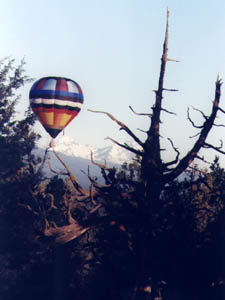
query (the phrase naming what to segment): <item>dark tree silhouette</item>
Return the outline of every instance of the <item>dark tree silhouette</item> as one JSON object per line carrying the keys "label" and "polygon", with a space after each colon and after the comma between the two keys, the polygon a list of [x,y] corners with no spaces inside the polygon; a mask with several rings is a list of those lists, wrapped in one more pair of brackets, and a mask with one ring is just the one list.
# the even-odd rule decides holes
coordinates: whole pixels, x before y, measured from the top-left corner
{"label": "dark tree silhouette", "polygon": [[[163,108],[163,95],[164,91],[173,92],[177,90],[164,88],[164,79],[167,62],[176,60],[168,58],[168,27],[169,11],[167,11],[167,20],[163,52],[161,60],[161,66],[158,84],[158,88],[155,92],[155,102],[152,108],[152,112],[145,114],[138,114],[148,116],[151,120],[146,139],[144,143],[123,123],[107,112],[99,111],[91,111],[97,113],[101,113],[106,115],[119,125],[121,130],[123,130],[140,146],[141,150],[134,149],[126,144],[122,144],[110,138],[111,141],[131,152],[139,156],[141,172],[140,176],[139,187],[134,189],[139,192],[135,196],[132,188],[131,192],[120,194],[121,202],[124,202],[128,197],[136,199],[136,211],[134,221],[137,227],[133,230],[136,258],[137,261],[135,299],[142,299],[143,291],[145,290],[146,280],[145,276],[146,272],[146,267],[149,268],[148,262],[148,256],[154,257],[154,251],[160,251],[160,246],[154,246],[154,235],[156,235],[155,229],[160,221],[161,209],[161,199],[162,195],[170,184],[190,167],[195,159],[204,159],[199,155],[199,151],[204,148],[211,148],[225,155],[225,153],[222,149],[222,142],[220,148],[208,143],[207,138],[209,133],[214,126],[218,112],[225,112],[219,106],[222,82],[219,76],[216,81],[215,96],[213,102],[211,114],[207,116],[201,111],[204,121],[202,125],[197,126],[191,118],[188,110],[188,119],[194,127],[199,129],[199,133],[193,146],[184,157],[180,158],[180,153],[170,138],[169,141],[176,154],[174,161],[164,162],[161,157],[162,151],[160,140],[160,134],[161,112],[173,113]],[[109,176],[106,176],[106,180],[111,186],[115,186],[115,179],[109,179],[113,172],[109,172]],[[127,219],[129,209],[124,206],[123,208],[126,214],[122,224],[127,224]],[[146,245],[152,243],[150,248]],[[103,172],[107,168],[103,167]],[[153,269],[157,273],[157,269]],[[152,281],[151,286],[154,285]]]}
{"label": "dark tree silhouette", "polygon": [[24,206],[28,207],[31,200],[31,192],[39,183],[41,179],[41,174],[38,170],[39,160],[35,158],[32,151],[39,136],[31,130],[36,118],[28,111],[21,120],[17,120],[16,111],[16,106],[21,97],[18,94],[19,88],[29,81],[28,77],[24,75],[24,64],[23,60],[17,67],[13,59],[5,59],[0,62],[0,263],[1,267],[0,278],[0,298],[5,299],[8,297],[16,298],[16,291],[14,287],[17,281],[26,269],[29,268],[30,247],[29,242],[36,240],[36,233],[33,227],[33,220],[28,212],[24,210]]}
{"label": "dark tree silhouette", "polygon": [[[168,47],[169,11],[167,11],[166,29],[158,85],[155,95],[155,102],[150,113],[137,113],[130,107],[133,113],[140,116],[147,116],[150,120],[146,141],[142,141],[122,122],[109,113],[102,111],[90,111],[106,115],[122,129],[139,145],[138,149],[109,138],[113,142],[136,155],[134,164],[118,171],[114,168],[108,168],[106,164],[98,164],[91,154],[91,162],[100,167],[106,184],[100,185],[97,180],[87,171],[87,176],[90,181],[90,187],[87,191],[81,186],[66,164],[55,151],[53,146],[53,152],[65,168],[69,190],[61,195],[64,205],[62,210],[52,189],[41,194],[42,199],[49,198],[48,207],[37,206],[40,194],[32,193],[33,203],[24,207],[44,220],[41,232],[56,243],[66,247],[67,243],[88,236],[85,247],[92,258],[83,263],[83,267],[93,271],[93,279],[96,284],[96,273],[100,267],[101,278],[107,279],[107,285],[103,284],[101,292],[97,293],[97,299],[131,299],[135,300],[160,298],[167,299],[203,299],[207,294],[201,295],[196,289],[192,276],[195,272],[194,265],[198,268],[198,275],[203,277],[203,281],[209,292],[210,285],[215,283],[212,278],[205,278],[204,273],[199,271],[204,264],[199,262],[202,252],[198,252],[195,223],[197,218],[200,224],[202,219],[197,207],[193,205],[192,201],[196,195],[193,189],[200,184],[202,193],[209,194],[202,185],[209,186],[210,177],[196,176],[192,174],[191,180],[180,183],[176,180],[181,174],[192,168],[193,161],[197,159],[204,160],[199,153],[201,149],[213,149],[223,154],[222,143],[219,148],[206,142],[208,135],[214,126],[218,112],[225,113],[219,105],[222,81],[218,76],[217,80],[211,114],[207,116],[199,110],[205,121],[198,127],[191,118],[188,110],[188,119],[194,127],[199,129],[199,133],[193,146],[184,157],[180,158],[180,153],[170,138],[169,141],[176,155],[173,161],[163,162],[160,134],[161,112],[172,113],[163,107],[163,92],[174,92],[176,89],[168,89],[164,87],[164,80],[167,62],[176,60],[168,58]],[[59,210],[64,215],[63,222],[56,219],[52,220],[50,212]],[[162,294],[164,284],[170,285],[166,294]],[[199,195],[198,204],[202,200]],[[194,276],[195,282],[198,277]],[[52,170],[55,173],[62,174]]]}

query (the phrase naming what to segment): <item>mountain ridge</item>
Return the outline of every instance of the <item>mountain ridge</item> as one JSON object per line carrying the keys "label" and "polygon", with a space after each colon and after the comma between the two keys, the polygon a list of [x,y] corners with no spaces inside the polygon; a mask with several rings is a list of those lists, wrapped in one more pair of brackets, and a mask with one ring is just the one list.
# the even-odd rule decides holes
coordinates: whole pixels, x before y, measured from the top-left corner
{"label": "mountain ridge", "polygon": [[[91,176],[96,177],[100,183],[104,183],[101,173],[101,169],[95,165],[91,161],[91,151],[93,154],[93,158],[95,162],[102,164],[106,164],[107,167],[114,167],[118,168],[125,162],[130,163],[134,155],[125,149],[122,148],[115,144],[110,146],[100,147],[95,147],[87,144],[83,145],[76,142],[73,138],[66,136],[62,136],[55,144],[55,150],[65,163],[67,164],[71,171],[77,178],[81,185],[87,187],[90,183],[87,174],[89,172]],[[48,152],[48,156],[51,167],[54,171],[60,173],[65,172],[64,168],[60,162],[56,157],[53,152],[51,147]],[[56,174],[50,170],[47,162],[45,162],[43,170],[47,177],[51,177]],[[36,149],[35,154],[43,158],[46,149],[43,146]]]}
{"label": "mountain ridge", "polygon": [[132,161],[133,155],[133,154],[119,146],[115,144],[110,145],[112,146],[97,147],[86,144],[86,145],[81,144],[76,142],[73,138],[66,136],[62,136],[57,142],[55,146],[55,151],[62,153],[65,155],[83,158],[86,159],[91,159],[91,151],[93,154],[93,156],[96,161],[100,161],[104,162],[106,159],[107,163],[120,165],[124,163],[125,161],[128,162]]}

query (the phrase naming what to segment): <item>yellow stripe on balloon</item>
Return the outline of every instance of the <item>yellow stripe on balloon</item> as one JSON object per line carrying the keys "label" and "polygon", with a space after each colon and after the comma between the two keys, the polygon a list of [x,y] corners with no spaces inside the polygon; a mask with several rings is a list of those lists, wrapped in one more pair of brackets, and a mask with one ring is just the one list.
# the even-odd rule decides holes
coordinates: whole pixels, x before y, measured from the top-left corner
{"label": "yellow stripe on balloon", "polygon": [[45,125],[51,125],[49,126],[54,125],[54,112],[45,112]]}
{"label": "yellow stripe on balloon", "polygon": [[60,122],[56,125],[59,125],[59,127],[64,127],[67,123],[73,116],[70,114],[63,114],[59,121]]}

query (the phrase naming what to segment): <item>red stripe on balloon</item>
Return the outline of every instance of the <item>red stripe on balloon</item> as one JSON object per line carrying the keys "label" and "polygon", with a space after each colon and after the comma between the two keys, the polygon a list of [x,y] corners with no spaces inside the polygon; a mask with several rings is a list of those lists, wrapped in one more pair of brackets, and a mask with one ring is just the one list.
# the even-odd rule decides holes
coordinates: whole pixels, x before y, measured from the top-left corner
{"label": "red stripe on balloon", "polygon": [[37,114],[38,118],[40,121],[42,125],[47,125],[47,122],[45,112],[41,111],[41,112]]}
{"label": "red stripe on balloon", "polygon": [[43,112],[45,109],[43,107],[39,106],[40,107],[32,107],[33,112],[36,113]]}
{"label": "red stripe on balloon", "polygon": [[35,89],[40,90],[38,89],[42,89],[42,88],[46,82],[48,80],[45,78],[43,79],[38,81],[37,86],[36,84]]}
{"label": "red stripe on balloon", "polygon": [[60,78],[57,80],[56,89],[56,90],[67,91],[68,91],[68,86],[66,80],[62,78]]}

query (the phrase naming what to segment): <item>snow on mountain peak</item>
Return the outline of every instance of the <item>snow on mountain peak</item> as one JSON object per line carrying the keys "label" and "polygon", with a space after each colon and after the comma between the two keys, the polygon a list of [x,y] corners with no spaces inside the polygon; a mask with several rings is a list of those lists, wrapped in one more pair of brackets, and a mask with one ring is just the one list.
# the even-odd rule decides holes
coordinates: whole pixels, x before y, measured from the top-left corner
{"label": "snow on mountain peak", "polygon": [[[109,167],[114,166],[118,168],[125,162],[131,162],[134,155],[130,152],[124,149],[113,143],[109,146],[103,147],[94,147],[90,145],[84,145],[80,144],[70,137],[66,136],[63,136],[55,141],[55,150],[67,165],[70,169],[73,174],[75,174],[78,181],[85,188],[89,187],[90,183],[87,176],[80,170],[86,171],[89,170],[91,175],[96,177],[100,183],[105,183],[102,177],[100,168],[95,165],[91,163],[91,151],[93,154],[94,161],[103,164],[105,160],[107,165]],[[52,169],[56,171],[64,171],[63,166],[52,153],[51,149],[49,149],[49,157]],[[36,149],[36,153],[42,157],[44,156],[45,147],[43,146]],[[49,165],[45,163],[44,167],[44,171],[48,176],[55,175],[49,170]],[[130,146],[135,147],[134,144],[129,143]]]}
{"label": "snow on mountain peak", "polygon": [[132,153],[129,152],[115,144],[114,144],[110,146],[98,148],[90,145],[83,145],[76,142],[73,138],[66,136],[62,136],[55,144],[55,151],[65,154],[63,155],[78,157],[90,160],[91,154],[92,151],[93,155],[95,161],[104,162],[105,159],[108,163],[115,164],[123,164],[124,162],[128,162],[132,160],[133,156]]}
{"label": "snow on mountain peak", "polygon": [[55,145],[55,150],[58,152],[60,152],[68,156],[72,156],[79,157],[87,159],[90,159],[90,154],[92,150],[93,154],[96,150],[95,148],[89,145],[82,145],[78,143],[72,138],[67,136],[63,136],[58,140],[57,141]]}

